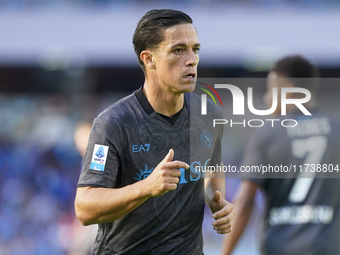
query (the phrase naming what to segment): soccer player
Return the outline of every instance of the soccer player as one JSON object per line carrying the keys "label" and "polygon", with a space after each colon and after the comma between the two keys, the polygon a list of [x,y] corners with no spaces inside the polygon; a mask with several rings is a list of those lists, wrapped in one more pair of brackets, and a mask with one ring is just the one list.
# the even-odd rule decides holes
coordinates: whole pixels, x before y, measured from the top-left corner
{"label": "soccer player", "polygon": [[[245,228],[252,211],[256,192],[260,188],[264,193],[266,203],[263,220],[263,232],[260,236],[261,248],[261,254],[274,255],[327,255],[340,254],[339,238],[340,234],[339,204],[340,198],[340,179],[330,178],[319,178],[319,172],[314,177],[312,172],[303,176],[304,173],[296,173],[293,178],[253,178],[243,179],[241,185],[234,201],[236,215],[232,233],[226,237],[222,246],[222,254],[231,254],[232,251]],[[274,69],[269,73],[267,81],[267,91],[263,99],[270,108],[272,104],[272,91],[275,86],[279,90],[286,87],[301,87],[307,89],[311,92],[311,100],[303,106],[313,115],[305,115],[293,105],[288,105],[286,119],[295,119],[298,123],[297,127],[286,128],[280,125],[266,128],[258,128],[247,145],[242,165],[251,166],[269,165],[274,166],[281,165],[285,166],[310,164],[310,167],[326,164],[327,168],[331,163],[334,168],[339,167],[340,129],[339,123],[320,110],[316,103],[315,98],[317,83],[315,82],[318,72],[315,66],[300,56],[289,56],[276,62]],[[279,96],[278,105],[274,115],[280,115],[281,105]],[[287,93],[289,98],[298,97],[293,94]],[[311,78],[306,80],[300,78]]]}
{"label": "soccer player", "polygon": [[[84,162],[84,166],[79,180],[75,203],[76,215],[83,225],[100,223],[98,233],[91,254],[203,254],[202,225],[205,201],[211,210],[214,220],[213,225],[217,232],[222,234],[230,232],[232,221],[234,214],[232,205],[224,199],[225,188],[224,178],[200,178],[204,175],[195,169],[195,165],[214,164],[221,164],[221,145],[222,129],[213,129],[211,121],[199,120],[194,129],[190,129],[190,119],[196,116],[191,116],[190,108],[199,110],[201,99],[196,95],[190,95],[195,86],[200,46],[195,28],[190,17],[181,11],[164,9],[148,11],[139,21],[133,37],[134,48],[141,66],[145,74],[145,81],[143,86],[132,94],[112,105],[99,115],[94,121]],[[203,143],[190,143],[190,136],[194,139],[196,134],[191,132],[198,132],[206,138]],[[221,115],[221,111],[210,103],[209,107],[211,115]]]}

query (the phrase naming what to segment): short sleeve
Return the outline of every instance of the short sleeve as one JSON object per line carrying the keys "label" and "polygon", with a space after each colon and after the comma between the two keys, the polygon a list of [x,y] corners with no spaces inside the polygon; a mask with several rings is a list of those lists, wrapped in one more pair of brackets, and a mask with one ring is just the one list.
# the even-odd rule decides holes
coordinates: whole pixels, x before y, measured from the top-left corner
{"label": "short sleeve", "polygon": [[119,154],[117,148],[119,148],[119,138],[113,126],[106,120],[101,117],[97,117],[94,121],[91,131],[87,148],[84,160],[83,168],[79,178],[78,187],[83,187],[87,186],[112,188],[115,186],[120,166]]}

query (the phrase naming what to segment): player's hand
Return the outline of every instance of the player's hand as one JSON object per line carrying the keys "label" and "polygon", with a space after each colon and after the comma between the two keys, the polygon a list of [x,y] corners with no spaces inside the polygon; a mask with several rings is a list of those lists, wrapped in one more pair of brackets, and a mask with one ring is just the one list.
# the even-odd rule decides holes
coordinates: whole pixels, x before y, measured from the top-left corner
{"label": "player's hand", "polygon": [[145,184],[145,188],[149,190],[150,196],[154,197],[156,196],[160,196],[168,192],[168,191],[175,190],[179,181],[178,177],[182,174],[179,168],[184,168],[186,169],[190,167],[187,163],[180,161],[173,161],[174,153],[173,149],[170,149],[169,153],[165,157],[157,166],[153,171],[147,178],[143,180]]}
{"label": "player's hand", "polygon": [[213,215],[211,216],[215,219],[212,224],[214,228],[214,230],[216,230],[218,234],[223,234],[230,233],[232,228],[233,220],[235,214],[234,212],[233,205],[223,198],[222,193],[218,190],[216,190],[214,196],[210,203],[210,210],[211,208]]}

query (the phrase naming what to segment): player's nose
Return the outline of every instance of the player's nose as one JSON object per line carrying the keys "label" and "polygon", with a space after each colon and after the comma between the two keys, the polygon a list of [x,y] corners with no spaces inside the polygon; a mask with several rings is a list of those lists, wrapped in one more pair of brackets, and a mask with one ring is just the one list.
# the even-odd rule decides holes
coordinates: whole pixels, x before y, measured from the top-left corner
{"label": "player's nose", "polygon": [[197,66],[199,61],[199,57],[197,53],[196,53],[191,50],[192,51],[188,51],[188,56],[186,64],[188,66]]}

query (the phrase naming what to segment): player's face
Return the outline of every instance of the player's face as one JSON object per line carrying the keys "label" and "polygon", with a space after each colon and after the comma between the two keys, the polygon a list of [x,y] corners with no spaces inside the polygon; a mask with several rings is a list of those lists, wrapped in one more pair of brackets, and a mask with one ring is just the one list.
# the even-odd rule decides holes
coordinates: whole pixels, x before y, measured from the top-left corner
{"label": "player's face", "polygon": [[195,28],[192,24],[180,24],[168,28],[163,31],[165,39],[161,42],[156,50],[155,49],[154,61],[157,79],[160,86],[162,86],[171,93],[184,93],[194,90],[197,77],[197,65],[199,61],[198,53],[200,46]]}
{"label": "player's face", "polygon": [[274,87],[276,87],[278,91],[278,94],[277,107],[273,114],[275,116],[279,115],[281,111],[281,88],[283,84],[282,83],[282,78],[284,77],[280,77],[277,73],[272,71],[272,72],[269,73],[267,77],[267,88],[266,92],[263,97],[263,100],[268,109],[271,108],[273,100],[273,93],[272,91]]}

